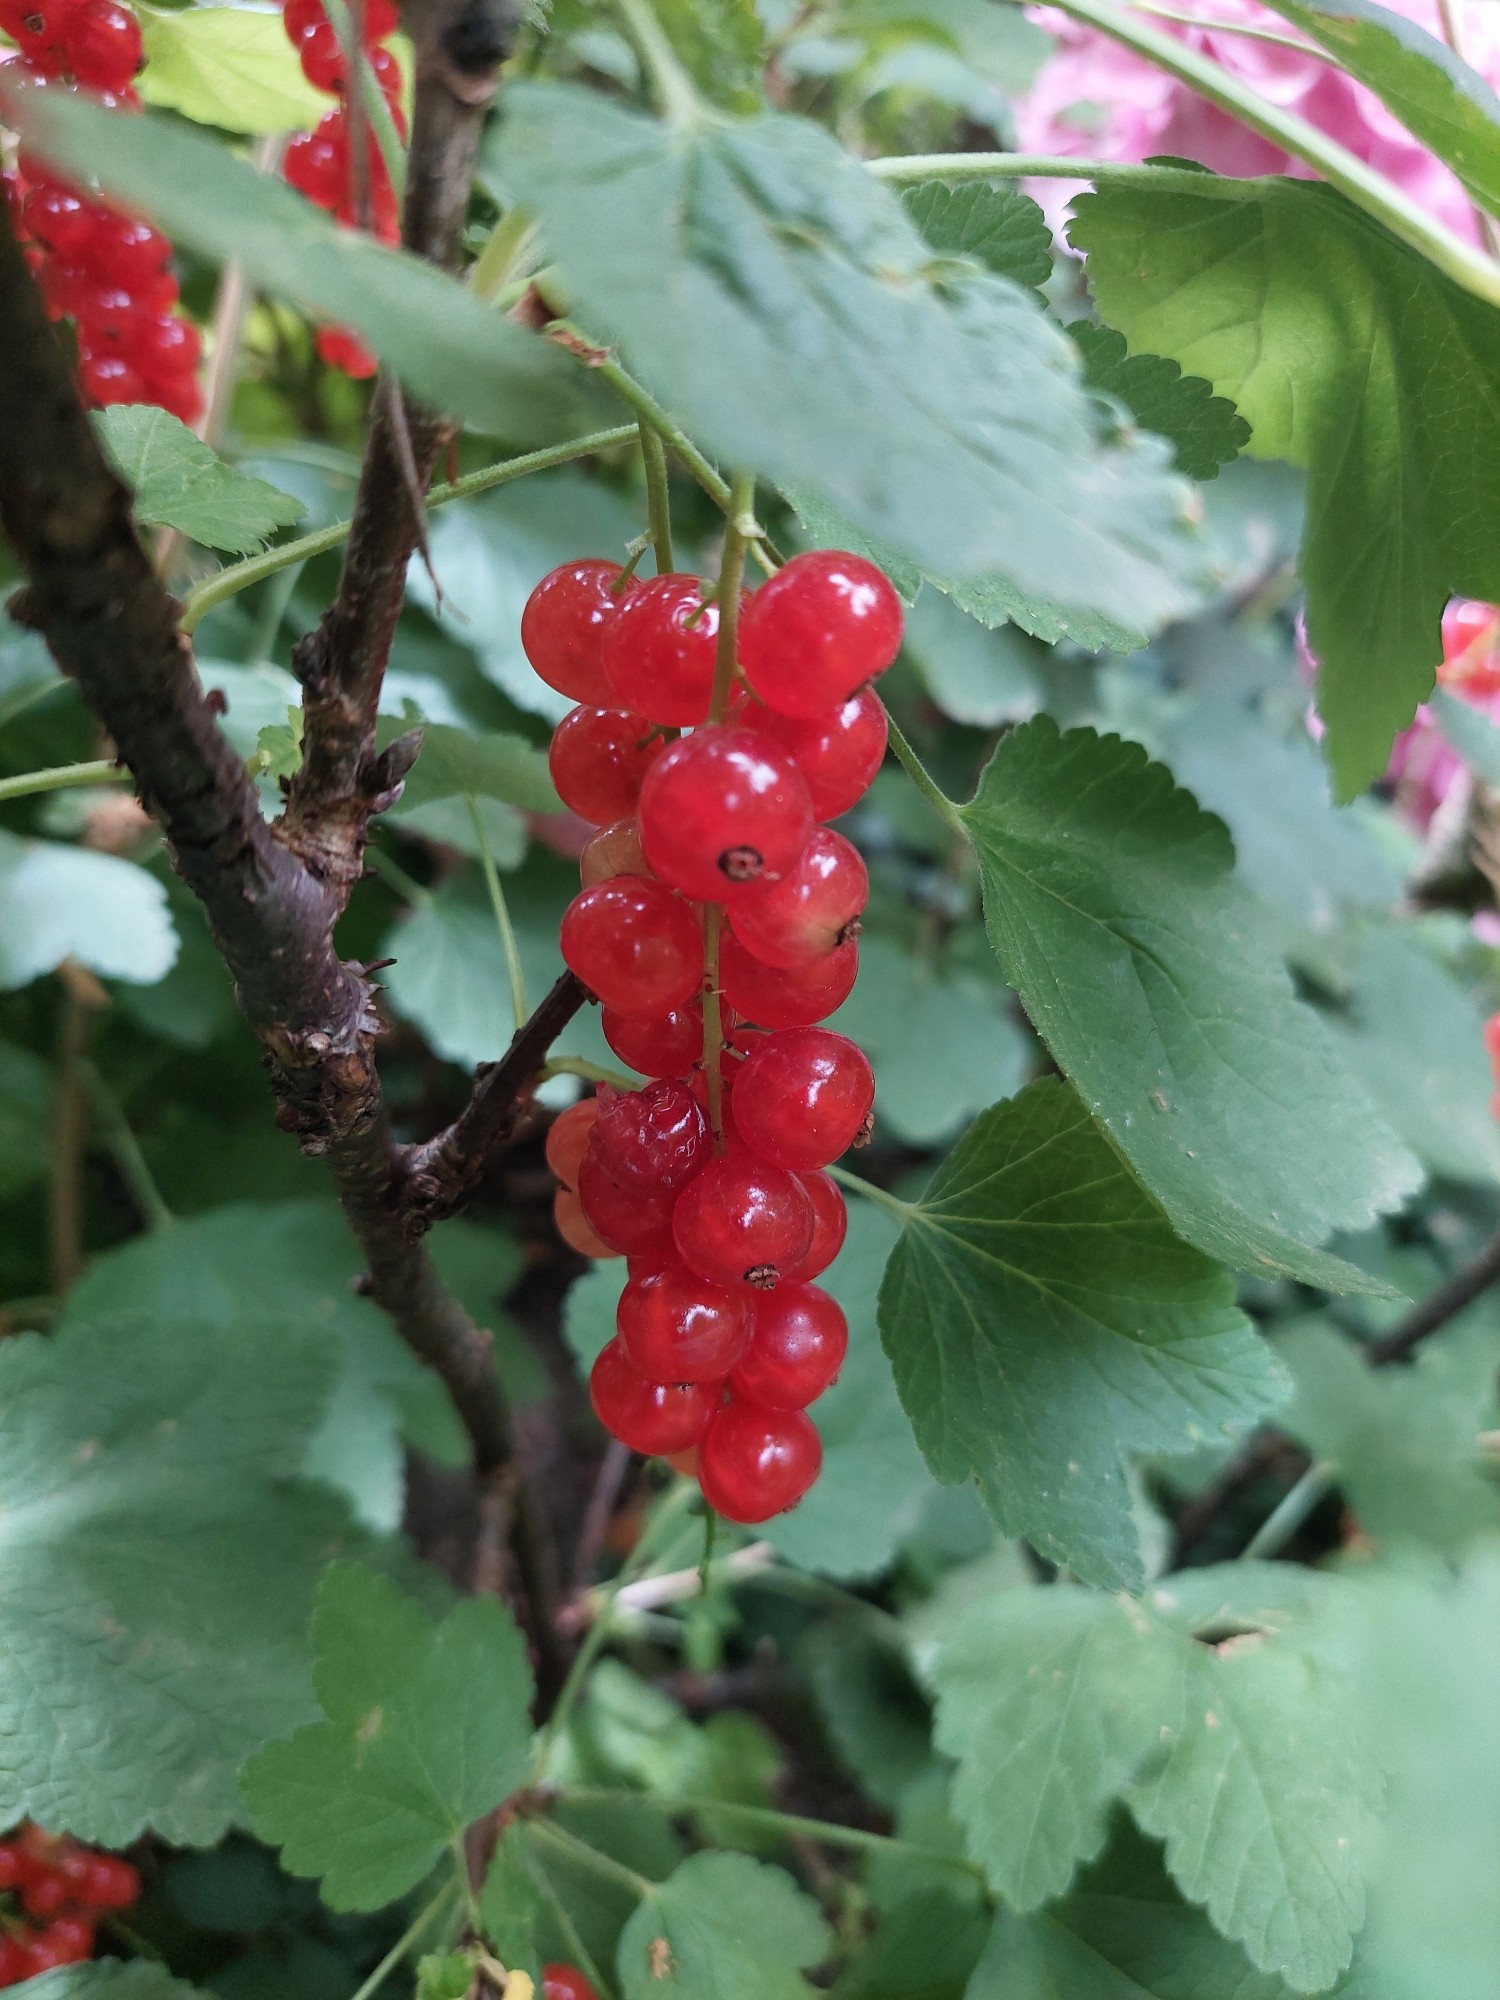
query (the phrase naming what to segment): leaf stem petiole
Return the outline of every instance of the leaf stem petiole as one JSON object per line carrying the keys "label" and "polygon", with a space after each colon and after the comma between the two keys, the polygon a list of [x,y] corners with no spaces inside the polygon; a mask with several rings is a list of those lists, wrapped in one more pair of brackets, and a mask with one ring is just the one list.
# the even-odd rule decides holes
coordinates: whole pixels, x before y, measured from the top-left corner
{"label": "leaf stem petiole", "polygon": [[1253,1536],[1241,1553],[1241,1560],[1267,1559],[1278,1553],[1294,1535],[1337,1481],[1337,1467],[1329,1462],[1315,1461],[1290,1488]]}
{"label": "leaf stem petiole", "polygon": [[458,1898],[459,1884],[449,1878],[444,1883],[352,1996],[352,2000],[369,2000],[406,1956],[415,1942],[443,1910]]}
{"label": "leaf stem petiole", "polygon": [[650,534],[658,575],[666,575],[674,569],[668,472],[664,445],[658,432],[643,418],[639,419],[638,428],[646,481]]}
{"label": "leaf stem petiole", "polygon": [[515,1029],[519,1029],[530,1017],[525,978],[517,940],[504,893],[477,801],[472,794],[464,794],[479,851],[479,857],[505,960]]}
{"label": "leaf stem petiole", "polygon": [[[639,1898],[651,1895],[657,1884],[548,1819],[536,1818],[528,1821],[528,1829],[534,1835],[555,1846],[601,1876],[613,1880]],[[624,1797],[641,1798],[640,1794],[619,1793],[609,1795],[617,1800]]]}
{"label": "leaf stem petiole", "polygon": [[953,828],[967,839],[967,830],[960,807],[940,789],[923,764],[887,709],[887,717],[890,745],[897,758],[929,803]]}
{"label": "leaf stem petiole", "polygon": [[69,788],[132,782],[130,772],[107,760],[94,760],[0,778],[0,803]]}
{"label": "leaf stem petiole", "polygon": [[831,1177],[863,1198],[884,1207],[903,1221],[915,1212],[915,1205],[902,1200],[888,1191],[837,1165],[830,1165],[825,1170]]}

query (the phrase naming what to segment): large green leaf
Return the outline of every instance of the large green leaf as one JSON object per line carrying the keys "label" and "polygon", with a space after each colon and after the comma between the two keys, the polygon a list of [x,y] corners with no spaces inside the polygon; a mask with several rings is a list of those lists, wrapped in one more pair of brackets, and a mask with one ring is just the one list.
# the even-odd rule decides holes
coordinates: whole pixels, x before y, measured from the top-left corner
{"label": "large green leaf", "polygon": [[1052,231],[1040,206],[1016,186],[969,182],[955,186],[937,179],[904,188],[900,199],[928,245],[946,255],[974,260],[991,272],[1040,293],[1053,272]]}
{"label": "large green leaf", "polygon": [[243,6],[143,7],[140,14],[146,59],[139,86],[147,103],[229,131],[258,134],[278,133],[314,125],[326,108],[326,98],[305,81],[296,50],[275,14]]}
{"label": "large green leaf", "polygon": [[1117,399],[1141,426],[1169,438],[1180,470],[1200,480],[1216,478],[1222,465],[1232,461],[1249,444],[1250,426],[1226,397],[1216,396],[1203,378],[1184,374],[1176,363],[1160,355],[1128,354],[1124,338],[1113,329],[1082,321],[1069,325],[1068,332],[1083,355],[1086,381],[1091,389]]}
{"label": "large green leaf", "polygon": [[260,1751],[243,1772],[243,1789],[256,1833],[281,1848],[283,1865],[294,1873],[320,1877],[323,1899],[336,1909],[374,1909],[392,1901],[423,1880],[441,1854],[474,1821],[505,1799],[524,1775],[530,1748],[532,1681],[521,1634],[501,1602],[475,1597],[457,1604],[440,1623],[378,1573],[348,1563],[330,1568],[320,1590],[314,1625],[316,1691],[326,1718]]}
{"label": "large green leaf", "polygon": [[558,349],[487,306],[468,288],[429,264],[336,224],[274,176],[261,175],[218,143],[166,117],[119,116],[71,93],[1,90],[7,118],[23,130],[28,146],[76,178],[91,176],[122,206],[149,219],[179,244],[215,261],[235,258],[253,284],[313,312],[353,327],[416,395],[454,418],[517,443],[546,443],[598,420],[602,392]]}
{"label": "large green leaf", "polygon": [[127,1961],[111,1958],[103,1958],[57,1968],[27,1981],[29,2000],[190,2000],[200,1990],[172,1976],[164,1963],[144,1958]]}
{"label": "large green leaf", "polygon": [[1059,1064],[1181,1235],[1216,1258],[1255,1274],[1282,1272],[1336,1289],[1363,1287],[1349,1266],[1314,1247],[1337,1228],[1360,1228],[1419,1184],[1417,1164],[1375,1115],[1355,1078],[1340,1066],[1333,1038],[1294,994],[1249,898],[1232,879],[1232,849],[1224,829],[1135,744],[1036,718],[1003,741],[961,818],[980,855],[988,933],[1004,971]]}
{"label": "large green leaf", "polygon": [[1500,317],[1326,186],[1288,180],[1216,181],[1205,175],[1203,193],[1111,186],[1078,199],[1070,236],[1087,255],[1090,281],[1104,318],[1136,348],[1166,354],[1231,398],[1252,426],[1251,450],[1308,468],[1308,509],[1301,555],[1310,643],[1320,662],[1317,698],[1337,795],[1348,800],[1384,769],[1392,739],[1433,686],[1442,608],[1451,593],[1500,599],[1500,546],[1489,527],[1500,508],[1500,412],[1491,390],[1500,372]]}
{"label": "large green leaf", "polygon": [[962,575],[1000,569],[1018,585],[1056,602],[1137,623],[1188,603],[1197,555],[1160,445],[1104,437],[1078,382],[1076,356],[1029,295],[986,273],[937,284],[930,251],[896,199],[818,127],[793,117],[664,125],[574,86],[518,84],[508,98],[496,161],[515,197],[536,215],[584,324],[620,342],[628,362],[724,462],[823,493],[855,526],[931,566]]}
{"label": "large green leaf", "polygon": [[277,528],[295,523],[305,512],[301,502],[265,482],[233,469],[178,419],[156,405],[119,405],[97,412],[94,420],[114,468],[132,489],[132,512],[139,526],[168,526],[208,547],[244,555],[260,549]]}
{"label": "large green leaf", "polygon": [[0,1816],[8,1825],[23,1816],[117,1847],[150,1826],[171,1843],[213,1844],[239,1814],[236,1774],[247,1755],[305,1718],[312,1706],[306,1631],[317,1574],[350,1535],[341,1505],[325,1491],[293,1483],[312,1432],[321,1421],[337,1360],[333,1344],[307,1324],[272,1315],[226,1328],[207,1318],[132,1310],[67,1325],[49,1340],[29,1333],[0,1345],[0,1591],[6,1605],[6,1645],[0,1663]]}
{"label": "large green leaf", "polygon": [[620,1936],[617,1963],[624,2000],[807,2000],[811,1990],[799,1969],[817,1963],[828,1950],[829,1936],[818,1907],[783,1871],[738,1854],[705,1852],[690,1857],[644,1899]]}
{"label": "large green leaf", "polygon": [[1237,1309],[1228,1274],[1180,1241],[1070,1089],[1045,1079],[977,1120],[908,1217],[881,1289],[879,1326],[904,1404],[931,1468],[946,1483],[975,1477],[999,1524],[1091,1582],[1139,1582],[1142,1568],[1122,1453],[1188,1451],[1249,1425],[1283,1393],[1281,1371]]}
{"label": "large green leaf", "polygon": [[120,857],[48,840],[24,840],[0,829],[0,992],[21,987],[72,958],[102,976],[151,985],[171,968],[177,953],[177,937],[162,884],[148,870]]}
{"label": "large green leaf", "polygon": [[398,812],[451,798],[491,798],[542,814],[560,812],[563,807],[548,773],[546,754],[518,735],[504,732],[476,733],[446,725],[427,724],[423,727],[421,752],[405,782]]}

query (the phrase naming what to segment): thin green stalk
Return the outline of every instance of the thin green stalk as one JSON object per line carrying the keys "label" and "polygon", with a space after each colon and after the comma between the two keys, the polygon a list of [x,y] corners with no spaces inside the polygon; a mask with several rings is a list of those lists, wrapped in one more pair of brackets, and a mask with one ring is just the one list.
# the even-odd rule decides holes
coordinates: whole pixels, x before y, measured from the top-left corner
{"label": "thin green stalk", "polygon": [[1336,67],[1342,67],[1330,52],[1313,43],[1282,32],[1242,22],[1227,21],[1221,18],[1199,16],[1156,4],[1154,0],[1126,0],[1135,10],[1155,18],[1201,30],[1231,35],[1285,48]]}
{"label": "thin green stalk", "polygon": [[[730,499],[730,485],[667,412],[633,376],[611,357],[590,361],[591,372],[611,387],[663,441],[681,461],[717,506],[727,510]],[[568,331],[587,345],[587,336],[564,320],[556,328]]]}
{"label": "thin green stalk", "polygon": [[0,780],[0,803],[65,789],[115,783],[131,783],[131,774],[108,760],[96,760],[21,774]]}
{"label": "thin green stalk", "polygon": [[[647,1878],[549,1820],[539,1818],[527,1821],[531,1833],[558,1848],[600,1876],[614,1881],[640,1899],[650,1895],[656,1886]],[[639,1800],[640,1794],[615,1793],[614,1797],[630,1796]]]}
{"label": "thin green stalk", "polygon": [[80,1068],[92,1100],[96,1124],[148,1232],[170,1227],[176,1219],[162,1196],[121,1105],[93,1064],[85,1060]]}
{"label": "thin green stalk", "polygon": [[[340,546],[349,536],[351,521],[346,519],[222,569],[186,595],[180,629],[190,635],[208,612],[229,598],[284,569]],[[633,442],[638,428],[632,423],[596,432],[476,470],[457,480],[432,487],[426,496],[429,509],[478,494],[500,485],[601,451]]]}
{"label": "thin green stalk", "polygon": [[638,426],[647,490],[649,529],[659,576],[674,570],[668,473],[665,451],[660,435],[643,417]]}
{"label": "thin green stalk", "polygon": [[255,619],[244,655],[247,663],[252,664],[272,659],[277,635],[304,565],[300,562],[289,566],[270,580],[255,614]]}
{"label": "thin green stalk", "polygon": [[365,861],[369,870],[383,880],[403,900],[418,908],[428,906],[433,900],[432,892],[418,882],[382,848],[372,845],[366,848]]}
{"label": "thin green stalk", "polygon": [[493,304],[524,265],[537,233],[535,221],[519,207],[513,207],[499,219],[469,273],[466,280],[476,296]]}
{"label": "thin green stalk", "polygon": [[483,1936],[483,1926],[478,1902],[470,1875],[463,1834],[459,1832],[451,1839],[450,1848],[454,1858],[456,1877],[468,1923],[476,1936]]}
{"label": "thin green stalk", "polygon": [[[748,474],[736,474],[729,491],[727,527],[717,589],[718,624],[714,673],[708,722],[721,725],[727,717],[737,664],[737,635],[746,546],[758,531],[754,515],[754,479]],[[723,1148],[723,1091],[722,1074],[723,1022],[720,995],[720,953],[723,911],[719,902],[709,902],[704,909],[704,986],[702,1004],[704,1069],[709,1122],[717,1149]]]}
{"label": "thin green stalk", "polygon": [[624,1072],[583,1057],[563,1055],[549,1057],[542,1067],[540,1074],[543,1081],[559,1075],[569,1075],[594,1083],[606,1083],[621,1091],[634,1091],[640,1087],[639,1080],[626,1076]]}
{"label": "thin green stalk", "polygon": [[1337,1468],[1330,1463],[1315,1461],[1300,1477],[1269,1515],[1241,1553],[1242,1561],[1273,1557],[1288,1543],[1336,1482]]}
{"label": "thin green stalk", "polygon": [[29,685],[23,685],[10,695],[0,699],[0,728],[4,727],[51,694],[68,684],[64,676],[59,674],[51,678],[43,678]]}
{"label": "thin green stalk", "polygon": [[528,1020],[530,1014],[524,974],[517,941],[497,869],[476,799],[466,793],[465,798],[479,850],[479,857],[506,964],[514,1022],[517,1029]]}
{"label": "thin green stalk", "polygon": [[707,115],[705,107],[648,0],[615,0],[617,10],[648,74],[661,111],[670,123],[688,126],[698,123]]}
{"label": "thin green stalk", "polygon": [[369,2000],[404,1957],[432,1920],[441,1913],[445,1905],[455,1900],[458,1885],[451,1880],[445,1882],[352,1996],[352,2000]]}
{"label": "thin green stalk", "polygon": [[1219,176],[1187,168],[1039,154],[974,152],[890,156],[865,162],[874,177],[900,186],[936,179],[951,182],[1052,178],[1086,180],[1099,185],[1117,184],[1145,186],[1166,191],[1195,193],[1229,201],[1259,199],[1259,181]]}
{"label": "thin green stalk", "polygon": [[862,1197],[884,1207],[903,1221],[916,1211],[914,1205],[904,1201],[884,1189],[837,1165],[831,1165],[824,1170],[837,1181]]}
{"label": "thin green stalk", "polygon": [[406,153],[392,115],[367,54],[355,33],[347,0],[327,0],[325,8],[348,64],[356,71],[361,97],[361,105],[398,200],[404,198],[406,182]]}
{"label": "thin green stalk", "polygon": [[706,1599],[710,1589],[712,1555],[719,1517],[715,1509],[705,1501],[705,1520],[703,1550],[699,1566],[699,1596]]}
{"label": "thin green stalk", "polygon": [[890,745],[898,759],[923,795],[947,823],[967,838],[967,830],[958,805],[944,794],[925,768],[888,710],[887,715]]}
{"label": "thin green stalk", "polygon": [[571,1960],[586,1974],[599,1994],[608,1996],[614,1990],[599,1969],[550,1879],[529,1852],[526,1856],[528,1876],[550,1904]]}

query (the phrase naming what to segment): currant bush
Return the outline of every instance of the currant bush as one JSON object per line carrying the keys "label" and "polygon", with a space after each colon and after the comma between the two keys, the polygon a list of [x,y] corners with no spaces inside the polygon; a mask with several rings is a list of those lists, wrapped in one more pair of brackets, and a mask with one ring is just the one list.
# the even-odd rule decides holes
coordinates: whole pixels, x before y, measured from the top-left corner
{"label": "currant bush", "polygon": [[853,807],[873,780],[886,750],[886,713],[867,682],[892,662],[901,640],[900,603],[881,573],[859,558],[835,552],[797,558],[739,605],[739,674],[715,707],[720,608],[697,577],[669,574],[637,585],[604,560],[559,566],[535,588],[522,616],[522,645],[539,676],[578,703],[555,732],[550,769],[564,803],[597,828],[580,853],[581,889],[562,922],[563,958],[603,1006],[603,1034],[618,1058],[649,1081],[634,1091],[606,1085],[556,1118],[547,1142],[559,1232],[582,1255],[628,1257],[616,1326],[591,1375],[592,1406],[616,1439],[698,1475],[708,1504],[736,1522],[758,1522],[797,1503],[818,1475],[822,1445],[806,1411],[839,1375],[849,1330],[837,1302],[814,1282],[837,1258],[848,1225],[843,1195],[825,1169],[869,1131],[875,1088],[868,1060],[852,1041],[819,1025],[848,997],[858,969],[856,934],[869,890],[864,862],[849,841],[823,823]]}
{"label": "currant bush", "polygon": [[141,1887],[138,1870],[123,1857],[86,1846],[68,1836],[48,1834],[29,1822],[0,1842],[0,1901],[8,1905],[0,1932],[0,1986],[15,1985],[45,1971],[87,1960],[93,1956],[97,1920],[130,1908],[137,1901]]}

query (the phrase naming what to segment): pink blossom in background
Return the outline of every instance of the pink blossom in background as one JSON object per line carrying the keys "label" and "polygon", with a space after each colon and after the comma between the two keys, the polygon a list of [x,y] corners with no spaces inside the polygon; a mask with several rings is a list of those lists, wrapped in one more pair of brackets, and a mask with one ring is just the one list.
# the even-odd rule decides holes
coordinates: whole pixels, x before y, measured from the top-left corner
{"label": "pink blossom in background", "polygon": [[[1221,173],[1242,176],[1273,172],[1309,177],[1309,170],[1103,34],[1042,5],[1028,12],[1058,38],[1057,48],[1016,110],[1018,146],[1022,151],[1133,162],[1164,154],[1190,158]],[[1370,92],[1327,63],[1285,48],[1229,32],[1153,20],[1152,25],[1208,55],[1266,99],[1305,118],[1397,183],[1436,217],[1472,241],[1479,237],[1472,210],[1457,180],[1414,140]],[[1466,58],[1500,88],[1500,0],[1455,0]],[[1177,0],[1178,8],[1211,23],[1236,23],[1293,33],[1285,19],[1257,0]],[[1080,184],[1053,180],[1030,186],[1056,229]],[[1383,0],[1384,4],[1441,39],[1437,0]]]}

